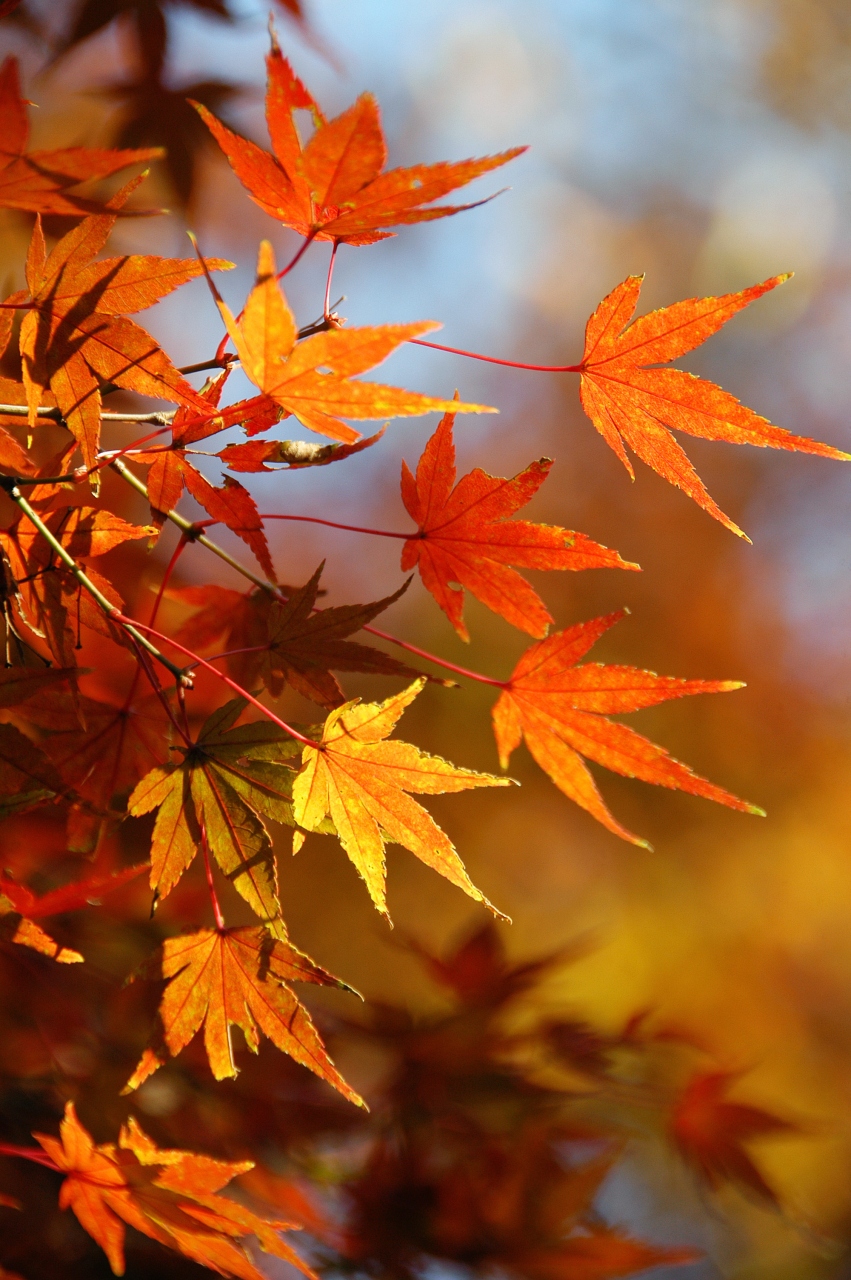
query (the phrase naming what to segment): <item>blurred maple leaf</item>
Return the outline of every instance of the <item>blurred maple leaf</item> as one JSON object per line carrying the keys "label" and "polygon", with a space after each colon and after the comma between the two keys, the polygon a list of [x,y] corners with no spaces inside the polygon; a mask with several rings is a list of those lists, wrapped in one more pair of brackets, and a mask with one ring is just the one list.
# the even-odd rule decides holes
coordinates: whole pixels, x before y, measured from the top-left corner
{"label": "blurred maple leaf", "polygon": [[[459,768],[438,757],[427,755],[409,743],[385,740],[405,710],[424,687],[426,678],[420,678],[405,690],[379,703],[350,702],[331,712],[322,731],[321,743],[304,747],[302,767],[293,786],[293,811],[296,823],[307,831],[317,830],[329,815],[344,849],[361,876],[377,909],[387,917],[386,893],[385,838],[401,844],[475,900],[495,910],[471,881],[450,840],[423,808],[406,793],[440,794],[479,787],[509,785],[510,780]],[[304,836],[296,831],[295,847],[299,847]]]}
{"label": "blurred maple leaf", "polygon": [[721,328],[737,312],[790,277],[784,274],[736,293],[679,302],[633,320],[643,276],[630,276],[601,302],[586,325],[584,356],[577,369],[581,374],[580,393],[583,409],[634,479],[625,445],[666,480],[680,488],[711,515],[741,537],[745,535],[711,498],[670,428],[702,438],[803,452],[841,460],[851,460],[851,455],[770,424],[717,385],[680,370],[655,368],[692,350]]}
{"label": "blurred maple leaf", "polygon": [[761,815],[763,811],[704,779],[632,728],[606,719],[608,715],[630,712],[675,698],[697,694],[727,692],[743,687],[741,682],[690,680],[661,676],[632,667],[591,664],[576,665],[598,639],[625,614],[621,611],[562,630],[526,650],[492,710],[494,730],[502,766],[507,768],[510,755],[524,738],[532,756],[563,792],[615,834],[640,846],[647,843],[620,825],[607,808],[582,757],[587,756],[616,773],[705,797],[743,812]]}
{"label": "blurred maple leaf", "polygon": [[40,918],[76,910],[95,901],[132,880],[146,868],[147,863],[114,872],[94,874],[81,881],[76,881],[40,896],[5,875],[0,875],[0,914],[4,933],[12,942],[27,946],[64,964],[83,962],[84,956],[57,943],[35,922]]}
{"label": "blurred maple leaf", "polygon": [[[415,166],[383,172],[387,149],[374,96],[364,93],[351,108],[327,122],[314,99],[293,71],[274,38],[267,60],[268,79],[266,114],[273,155],[227,128],[200,103],[194,105],[222,148],[236,174],[253,199],[267,214],[305,236],[352,244],[369,244],[393,234],[386,228],[448,216],[475,205],[434,206],[434,201],[521,154],[527,148],[518,147],[494,156],[457,162]],[[311,112],[316,132],[304,147],[293,116],[298,108]]]}
{"label": "blurred maple leaf", "polygon": [[26,100],[21,95],[17,59],[8,56],[0,68],[0,206],[45,214],[80,216],[103,207],[97,201],[67,194],[67,189],[86,181],[107,177],[131,165],[155,159],[162,155],[161,147],[115,150],[77,147],[43,151],[27,152],[29,129]]}
{"label": "blurred maple leaf", "polygon": [[579,570],[594,568],[640,568],[583,535],[562,528],[509,519],[517,510],[528,503],[546,479],[552,464],[550,459],[540,459],[511,480],[493,477],[477,467],[455,484],[454,413],[447,413],[426,445],[414,477],[403,460],[401,483],[403,501],[409,515],[419,525],[419,532],[404,544],[400,566],[406,571],[417,567],[426,586],[463,640],[470,641],[463,619],[464,587],[515,626],[536,637],[545,636],[552,618],[536,591],[512,568]]}
{"label": "blurred maple leaf", "polygon": [[774,1205],[778,1203],[777,1196],[747,1152],[744,1144],[759,1137],[800,1132],[799,1126],[757,1107],[728,1100],[726,1094],[740,1074],[735,1072],[710,1071],[696,1074],[688,1083],[675,1102],[669,1118],[669,1132],[680,1153],[709,1187],[716,1189],[726,1181],[732,1181]]}

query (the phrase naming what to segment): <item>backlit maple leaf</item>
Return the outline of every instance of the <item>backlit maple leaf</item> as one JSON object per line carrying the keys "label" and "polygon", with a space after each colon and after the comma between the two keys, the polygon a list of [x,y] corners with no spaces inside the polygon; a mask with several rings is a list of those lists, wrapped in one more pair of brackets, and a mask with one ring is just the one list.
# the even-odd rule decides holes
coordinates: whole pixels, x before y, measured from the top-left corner
{"label": "backlit maple leaf", "polygon": [[85,1230],[105,1252],[115,1275],[124,1274],[125,1224],[219,1274],[244,1280],[265,1280],[239,1241],[244,1237],[255,1236],[262,1249],[292,1264],[314,1280],[314,1273],[277,1233],[292,1223],[266,1220],[240,1204],[217,1194],[232,1178],[253,1168],[252,1162],[229,1163],[183,1150],[159,1150],[133,1118],[121,1129],[117,1144],[96,1145],[78,1119],[72,1102],[67,1103],[58,1138],[38,1133],[33,1134],[56,1169],[66,1175],[59,1192],[60,1208],[71,1208]]}
{"label": "backlit maple leaf", "polygon": [[0,206],[45,214],[82,215],[100,207],[97,202],[67,194],[67,189],[88,180],[107,177],[131,165],[160,157],[163,153],[159,147],[130,150],[117,150],[77,147],[27,153],[29,130],[26,101],[21,95],[17,59],[9,56],[0,67]]}
{"label": "backlit maple leaf", "polygon": [[478,413],[496,411],[486,406],[451,402],[381,384],[351,380],[376,365],[404,343],[440,325],[430,321],[363,328],[337,328],[298,340],[297,325],[276,277],[276,264],[271,243],[262,241],[258,256],[257,279],[238,321],[216,291],[216,302],[247,377],[269,398],[312,430],[350,444],[359,434],[340,419],[349,418],[358,420],[420,415],[434,410]]}
{"label": "backlit maple leaf", "polygon": [[577,368],[581,375],[580,395],[585,412],[632,476],[633,472],[625,446],[735,533],[745,536],[709,495],[671,429],[707,439],[803,452],[849,461],[851,455],[772,425],[718,386],[680,370],[655,367],[691,351],[720,329],[737,312],[790,277],[778,276],[737,293],[683,301],[644,315],[630,323],[636,308],[643,276],[630,276],[604,299],[587,322],[583,360]]}
{"label": "backlit maple leaf", "polygon": [[465,642],[470,638],[463,620],[464,587],[515,626],[536,637],[545,636],[552,618],[536,591],[511,566],[538,569],[579,570],[593,568],[639,568],[579,532],[509,518],[528,503],[546,479],[553,462],[541,458],[511,480],[493,477],[477,467],[455,484],[454,413],[447,413],[425,447],[414,477],[403,460],[401,482],[403,502],[409,515],[419,525],[419,532],[404,544],[400,566],[406,571],[418,566],[423,582]]}
{"label": "backlit maple leaf", "polygon": [[[219,414],[215,413],[229,370],[225,371],[203,387],[192,407],[180,406],[172,419],[172,438],[169,446],[131,452],[128,456],[137,462],[150,467],[147,486],[153,521],[159,528],[163,527],[168,512],[176,506],[185,488],[213,519],[229,528],[249,546],[269,579],[275,582],[275,573],[263,525],[254,499],[245,487],[230,476],[226,476],[221,487],[215,486],[193,466],[186,455],[186,448],[243,420],[242,404],[230,406]],[[199,403],[203,403],[203,411],[199,412]]]}
{"label": "backlit maple leaf", "polygon": [[[43,537],[28,520],[22,518],[0,533],[0,548],[5,554],[18,585],[17,608],[24,622],[36,635],[44,637],[56,661],[66,668],[75,665],[75,647],[79,622],[117,641],[121,634],[107,621],[103,612],[80,587],[71,572],[57,563],[54,553]],[[42,486],[33,486],[34,501],[49,529],[75,559],[86,567],[87,575],[110,601],[121,609],[123,602],[112,584],[89,562],[124,542],[149,537],[153,531],[150,527],[132,525],[107,509],[71,505],[65,495],[41,500]]]}
{"label": "backlit maple leaf", "polygon": [[669,1117],[669,1132],[681,1154],[708,1186],[716,1189],[726,1181],[732,1181],[774,1205],[778,1203],[777,1196],[747,1152],[745,1144],[754,1138],[798,1131],[798,1126],[758,1107],[728,1100],[726,1094],[739,1075],[734,1072],[709,1071],[697,1074],[688,1083],[677,1099]]}
{"label": "backlit maple leaf", "polygon": [[[117,218],[115,211],[89,217],[60,240],[48,256],[39,220],[34,229],[25,268],[31,301],[21,326],[20,345],[31,427],[35,424],[43,390],[49,386],[68,426],[77,441],[87,468],[95,464],[100,432],[101,384],[109,383],[173,403],[188,403],[203,411],[208,407],[147,332],[126,317],[126,313],[144,310],[202,271],[197,261],[135,255],[93,261],[106,242]],[[231,264],[216,260],[208,265],[216,269],[228,269]]]}
{"label": "backlit maple leaf", "polygon": [[[435,206],[433,202],[524,152],[521,146],[491,157],[384,171],[386,147],[376,101],[371,94],[363,94],[353,106],[331,121],[326,120],[312,96],[295,74],[274,40],[267,59],[268,81],[265,112],[274,154],[232,132],[198,102],[194,104],[226,155],[237,176],[257,204],[272,217],[305,236],[352,244],[368,244],[392,234],[386,228],[444,217],[474,206]],[[316,131],[304,147],[293,115],[297,108],[310,111]]]}
{"label": "backlit maple leaf", "polygon": [[566,952],[562,951],[516,965],[509,964],[502,939],[494,923],[490,920],[464,941],[445,959],[433,954],[415,939],[408,943],[426,966],[428,973],[434,980],[450,990],[462,1004],[472,1009],[498,1007],[535,984],[548,970],[564,960]]}
{"label": "backlit maple leaf", "polygon": [[276,936],[286,938],[277,891],[277,875],[271,842],[262,817],[293,825],[292,795],[293,767],[282,762],[296,753],[299,745],[279,727],[267,721],[232,727],[245,706],[245,700],[237,697],[209,716],[193,745],[174,748],[184,754],[183,762],[157,766],[142,779],[129,798],[128,809],[133,817],[158,809],[151,847],[151,886],[161,900],[170,892],[206,840],[224,874]]}
{"label": "backlit maple leaf", "polygon": [[683,696],[731,691],[743,687],[741,682],[692,680],[661,676],[632,667],[577,663],[612,625],[625,616],[621,611],[558,632],[528,649],[522,656],[493,709],[493,724],[501,762],[506,768],[511,754],[523,738],[536,761],[568,797],[584,808],[613,833],[641,846],[647,843],[623,828],[609,812],[582,757],[587,757],[620,774],[708,798],[746,813],[763,814],[761,810],[697,775],[692,770],[628,726],[607,719],[608,715],[626,713]]}
{"label": "backlit maple leaf", "polygon": [[203,1026],[206,1051],[214,1077],[219,1080],[237,1075],[230,1028],[238,1025],[251,1052],[257,1053],[261,1033],[269,1038],[279,1049],[334,1086],[349,1100],[363,1106],[363,1102],[336,1071],[309,1015],[288,984],[297,981],[352,990],[283,939],[274,937],[262,926],[219,930],[209,929],[166,940],[159,955],[145,967],[146,976],[161,976],[169,980],[160,1005],[164,1050],[147,1049],[125,1090],[133,1091],[164,1062],[164,1051],[175,1057]]}
{"label": "backlit maple leaf", "polygon": [[384,848],[386,839],[399,843],[477,901],[493,908],[471,881],[453,845],[429,814],[406,793],[440,794],[478,787],[508,785],[510,780],[455,767],[443,759],[422,753],[413,745],[398,741],[385,741],[406,709],[421,691],[426,681],[422,677],[402,692],[379,703],[351,702],[331,712],[325,724],[320,745],[304,747],[302,768],[293,786],[293,809],[296,822],[307,831],[315,830],[330,815],[342,846],[363,879],[378,910],[387,917]]}

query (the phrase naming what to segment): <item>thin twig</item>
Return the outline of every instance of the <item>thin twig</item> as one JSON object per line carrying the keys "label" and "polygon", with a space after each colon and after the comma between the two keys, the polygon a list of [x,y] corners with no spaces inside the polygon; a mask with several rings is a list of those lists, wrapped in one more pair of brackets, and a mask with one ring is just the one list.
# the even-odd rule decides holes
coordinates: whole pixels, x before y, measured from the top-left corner
{"label": "thin twig", "polygon": [[133,626],[95,585],[22,495],[15,483],[4,483],[4,478],[0,477],[0,485],[26,516],[52,549],[54,553],[65,565],[80,584],[92,597],[111,621],[121,625],[134,640],[145,648],[147,652],[169,670],[179,685],[186,683],[187,678],[181,669],[162,654],[156,646]]}
{"label": "thin twig", "polygon": [[[165,513],[167,518],[188,535],[227,563],[246,579],[280,599],[286,599],[275,584],[261,578],[204,535],[197,532],[198,526],[194,525],[174,510]],[[379,638],[396,645],[454,673],[476,681],[497,687],[506,687],[505,683],[462,667],[369,625],[364,625],[361,629]],[[116,460],[113,467],[141,496],[148,497],[146,486],[121,462]]]}
{"label": "thin twig", "polygon": [[[161,426],[170,426],[174,415],[174,411],[163,412],[158,411],[146,413],[120,413],[102,412],[100,416],[102,422],[123,422],[148,423]],[[0,416],[28,417],[29,412],[28,407],[24,405],[10,404],[0,404]],[[38,418],[50,418],[56,421],[64,421],[61,410],[55,406],[39,406],[36,411]]]}
{"label": "thin twig", "polygon": [[[256,585],[274,593],[275,585],[255,574],[199,531],[197,526],[176,511],[172,510],[163,514],[185,534],[188,540],[198,542]],[[149,500],[146,485],[117,457],[110,464],[114,470],[145,498]]]}

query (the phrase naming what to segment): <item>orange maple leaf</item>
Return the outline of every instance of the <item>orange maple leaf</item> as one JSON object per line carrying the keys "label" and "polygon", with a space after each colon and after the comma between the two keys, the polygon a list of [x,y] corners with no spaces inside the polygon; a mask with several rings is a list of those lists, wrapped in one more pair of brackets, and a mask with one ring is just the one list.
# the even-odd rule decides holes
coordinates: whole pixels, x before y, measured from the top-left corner
{"label": "orange maple leaf", "polygon": [[680,488],[711,515],[741,537],[746,536],[712,499],[670,429],[707,439],[803,452],[841,460],[851,460],[851,455],[772,425],[718,386],[681,370],[655,368],[692,350],[721,328],[737,312],[790,277],[784,274],[736,293],[682,301],[633,320],[643,276],[630,276],[602,301],[587,323],[583,359],[577,369],[581,374],[580,395],[584,410],[634,479],[625,445],[666,480]]}
{"label": "orange maple leaf", "polygon": [[244,1280],[263,1280],[263,1276],[239,1242],[242,1237],[256,1236],[262,1250],[284,1259],[315,1280],[314,1273],[277,1233],[295,1224],[264,1219],[239,1203],[217,1194],[231,1179],[252,1169],[252,1161],[230,1163],[182,1150],[159,1150],[132,1117],[119,1133],[118,1144],[96,1145],[77,1117],[73,1102],[67,1103],[58,1138],[38,1133],[33,1134],[57,1170],[67,1174],[59,1193],[60,1208],[71,1208],[83,1227],[105,1252],[115,1275],[124,1274],[125,1224],[219,1274]]}
{"label": "orange maple leaf", "polygon": [[[0,548],[5,554],[18,585],[17,607],[23,621],[36,635],[44,637],[55,659],[65,668],[75,665],[75,645],[78,621],[113,640],[121,640],[121,633],[107,622],[103,612],[80,587],[71,572],[55,564],[53,551],[33,525],[23,518],[4,530],[0,530]],[[112,584],[88,562],[126,541],[151,536],[151,527],[130,525],[119,516],[105,509],[73,505],[63,494],[41,501],[42,486],[34,486],[35,504],[53,534],[79,563],[85,564],[87,575],[110,601],[121,609],[123,602]]]}
{"label": "orange maple leaf", "polygon": [[154,961],[145,965],[145,976],[161,976],[169,980],[159,1008],[164,1038],[163,1049],[147,1049],[124,1091],[133,1091],[164,1063],[167,1053],[174,1057],[189,1043],[203,1024],[205,1047],[213,1074],[217,1080],[238,1075],[229,1027],[238,1025],[251,1052],[258,1053],[261,1032],[285,1053],[329,1083],[353,1103],[365,1105],[335,1069],[309,1015],[288,984],[295,981],[353,990],[287,942],[270,934],[262,925],[229,929],[209,929],[166,940]]}
{"label": "orange maple leaf", "polygon": [[512,568],[579,570],[593,568],[640,568],[582,534],[553,526],[509,519],[515,512],[528,503],[546,479],[553,462],[539,459],[511,480],[493,477],[477,467],[455,484],[454,413],[447,413],[425,447],[414,477],[403,460],[401,482],[403,503],[420,531],[403,545],[401,568],[406,571],[418,566],[423,582],[464,641],[470,638],[462,617],[465,588],[515,626],[538,638],[546,634],[552,618],[536,591]]}
{"label": "orange maple leaf", "polygon": [[415,416],[436,410],[477,413],[497,412],[490,407],[442,400],[383,384],[353,381],[354,376],[374,367],[404,343],[440,325],[430,321],[362,328],[332,329],[299,340],[295,320],[276,277],[276,265],[271,243],[262,241],[258,256],[257,279],[238,321],[213,287],[217,305],[246,374],[262,393],[310,429],[348,444],[358,439],[360,434],[343,422],[341,418],[370,419]]}
{"label": "orange maple leaf", "polygon": [[[108,383],[174,403],[188,403],[205,412],[208,407],[150,335],[125,315],[146,308],[202,272],[197,261],[136,255],[94,261],[115,224],[117,212],[105,212],[88,218],[64,236],[48,255],[39,219],[34,229],[25,266],[30,299],[21,328],[20,345],[30,424],[34,427],[43,390],[49,386],[88,467],[94,466],[99,442],[102,385]],[[215,269],[229,269],[232,264],[217,259],[208,264]],[[14,296],[16,306],[23,305],[18,294]]]}
{"label": "orange maple leaf", "polygon": [[[185,452],[188,447],[243,420],[252,402],[240,402],[216,413],[220,397],[229,374],[227,369],[206,384],[191,407],[180,405],[172,421],[172,437],[170,446],[130,452],[127,456],[150,468],[147,486],[153,522],[160,529],[164,526],[167,513],[176,506],[185,488],[216,522],[220,522],[237,534],[251,549],[268,578],[274,582],[276,577],[263,525],[254,499],[247,489],[232,477],[226,476],[221,487],[215,486],[190,463]],[[271,401],[274,412],[264,426],[270,426],[280,412]],[[199,403],[205,406],[199,413]]]}
{"label": "orange maple leaf", "polygon": [[730,1180],[775,1205],[779,1202],[777,1196],[747,1152],[744,1144],[754,1138],[800,1131],[798,1126],[758,1107],[727,1100],[726,1094],[740,1073],[732,1072],[711,1071],[698,1073],[690,1080],[677,1099],[669,1117],[669,1132],[678,1150],[708,1186],[714,1189]]}
{"label": "orange maple leaf", "polygon": [[[434,206],[433,202],[527,150],[521,146],[491,157],[383,171],[386,160],[386,148],[376,100],[367,93],[338,117],[327,122],[314,99],[295,74],[274,39],[267,60],[268,78],[266,115],[273,155],[228,129],[200,103],[193,103],[226,155],[234,171],[255,202],[272,217],[305,236],[351,244],[369,244],[393,234],[386,228],[445,217],[476,205]],[[304,147],[293,116],[298,108],[311,112],[316,131]]]}
{"label": "orange maple leaf", "polygon": [[96,202],[66,193],[67,189],[88,180],[105,178],[131,165],[160,157],[164,154],[162,148],[146,148],[131,150],[96,149],[80,147],[28,152],[29,129],[26,100],[21,96],[17,58],[7,57],[0,68],[0,206],[45,214],[80,216],[100,207]]}
{"label": "orange maple leaf", "polygon": [[[495,909],[472,883],[451,841],[408,792],[431,794],[460,791],[478,787],[509,785],[510,780],[459,768],[438,757],[427,755],[405,741],[384,741],[426,682],[422,677],[405,690],[379,703],[350,702],[330,713],[318,745],[304,747],[302,767],[293,785],[293,810],[295,822],[306,831],[318,830],[329,814],[344,849],[364,881],[376,908],[388,918],[385,887],[385,838],[401,844],[475,900]],[[294,846],[299,848],[304,837],[296,831]]]}
{"label": "orange maple leaf", "polygon": [[605,718],[611,714],[626,713],[683,696],[731,691],[743,687],[742,682],[691,680],[661,676],[629,666],[606,666],[594,663],[576,665],[602,635],[625,615],[622,610],[558,632],[525,651],[493,709],[493,724],[501,762],[506,768],[511,754],[524,738],[532,756],[562,791],[615,834],[644,847],[646,842],[622,827],[609,812],[582,757],[588,757],[614,772],[710,799],[740,811],[763,815],[763,811],[704,779],[632,728]]}

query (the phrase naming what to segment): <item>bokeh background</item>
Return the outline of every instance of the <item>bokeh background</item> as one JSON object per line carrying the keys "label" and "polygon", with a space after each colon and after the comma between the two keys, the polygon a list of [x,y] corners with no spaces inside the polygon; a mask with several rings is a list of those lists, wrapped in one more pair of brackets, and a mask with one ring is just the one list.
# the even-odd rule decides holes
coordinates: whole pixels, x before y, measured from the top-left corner
{"label": "bokeh background", "polygon": [[[479,887],[514,920],[503,932],[511,955],[534,955],[581,936],[589,941],[580,958],[545,986],[539,1000],[613,1029],[640,1008],[694,1030],[724,1067],[745,1072],[739,1094],[800,1123],[803,1133],[764,1144],[759,1158],[786,1206],[777,1214],[730,1190],[711,1200],[691,1188],[657,1150],[638,1144],[602,1196],[607,1214],[656,1239],[696,1242],[708,1259],[672,1277],[844,1277],[851,1229],[851,642],[851,471],[831,462],[689,441],[689,450],[714,496],[754,541],[739,541],[640,464],[634,485],[579,410],[576,378],[503,369],[410,348],[387,365],[388,381],[499,406],[500,417],[459,422],[459,465],[508,476],[543,454],[557,462],[530,516],[581,530],[643,565],[643,574],[532,575],[560,627],[626,605],[631,611],[594,655],[671,674],[747,680],[746,691],[644,711],[633,722],[699,771],[769,810],[765,821],[607,775],[601,785],[617,816],[652,841],[653,853],[620,843],[567,801],[520,750],[511,765],[523,788],[433,803]],[[334,284],[351,323],[439,318],[446,343],[525,361],[567,363],[579,359],[586,316],[627,273],[646,272],[643,309],[701,293],[720,293],[790,269],[795,278],[734,321],[686,363],[783,427],[851,449],[851,12],[842,0],[435,0],[416,6],[381,0],[312,0],[308,33],[280,22],[284,48],[330,115],[370,88],[380,100],[393,163],[454,159],[528,142],[532,149],[481,189],[512,183],[500,198],[460,217],[412,228],[372,248],[340,250]],[[333,842],[315,837],[298,859],[280,856],[285,908],[296,941],[370,996],[425,1007],[435,999],[412,958],[397,947]],[[242,305],[259,239],[271,237],[283,262],[298,243],[255,208],[212,147],[200,147],[187,208],[165,171],[154,173],[147,195],[176,209],[167,218],[123,221],[115,238],[122,248],[185,255],[187,222],[205,249],[239,264],[220,286],[233,306]],[[131,45],[118,21],[48,66],[45,45],[23,24],[4,23],[1,50],[21,56],[40,146],[113,141],[122,117],[114,86],[133,77]],[[260,507],[405,529],[398,489],[399,460],[416,461],[433,422],[394,423],[379,447],[339,467],[251,478]],[[170,9],[169,86],[224,80],[240,87],[219,110],[261,143],[265,9],[245,0],[233,25],[189,5]],[[324,557],[329,602],[376,598],[399,585],[398,543],[283,523],[269,532],[282,580],[302,581]],[[450,659],[500,677],[509,672],[527,641],[467,597],[472,646],[464,647],[417,582],[386,620],[388,628]],[[450,691],[430,686],[407,718],[409,738],[470,767],[496,768],[487,689],[467,684]],[[466,899],[396,848],[389,855],[390,906],[398,930],[438,949],[478,919]],[[143,318],[178,364],[211,356],[222,333],[204,286],[193,284]],[[286,281],[300,323],[320,313],[327,249],[317,246]],[[18,286],[28,222],[10,214],[1,226],[4,293]],[[230,580],[199,551],[183,558],[183,583]],[[30,6],[61,30],[67,4]],[[27,870],[21,849],[3,854]]]}

